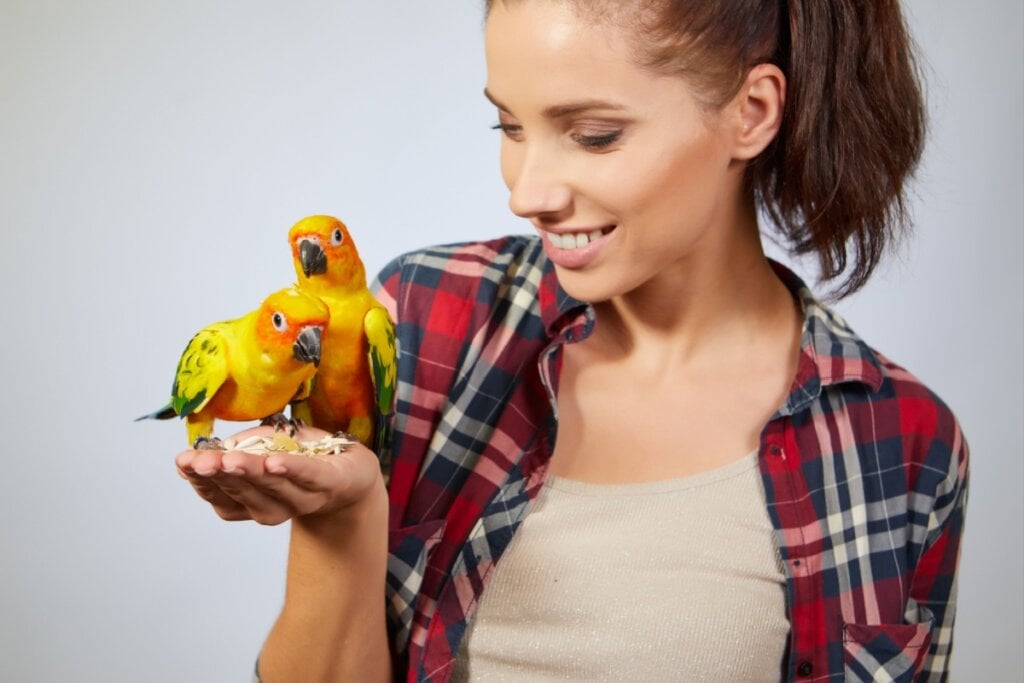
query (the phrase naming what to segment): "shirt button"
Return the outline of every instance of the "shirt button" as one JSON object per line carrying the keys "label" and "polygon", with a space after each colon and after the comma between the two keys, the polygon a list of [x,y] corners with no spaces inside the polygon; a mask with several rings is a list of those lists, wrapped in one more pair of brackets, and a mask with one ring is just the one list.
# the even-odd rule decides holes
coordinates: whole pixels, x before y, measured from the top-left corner
{"label": "shirt button", "polygon": [[771,444],[768,449],[770,454],[776,456],[780,455],[782,449],[776,444]]}
{"label": "shirt button", "polygon": [[813,671],[813,666],[811,662],[807,660],[803,660],[805,661],[800,662],[797,668],[797,673],[801,676],[810,676]]}

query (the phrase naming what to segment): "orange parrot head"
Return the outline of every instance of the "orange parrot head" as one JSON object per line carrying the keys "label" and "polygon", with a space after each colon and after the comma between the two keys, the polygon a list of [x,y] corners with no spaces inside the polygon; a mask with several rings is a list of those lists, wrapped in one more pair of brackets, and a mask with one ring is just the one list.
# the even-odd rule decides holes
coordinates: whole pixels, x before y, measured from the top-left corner
{"label": "orange parrot head", "polygon": [[291,228],[289,237],[296,273],[300,286],[316,289],[327,289],[346,288],[361,289],[366,287],[365,269],[345,224],[336,218],[324,215],[314,215],[302,219]]}
{"label": "orange parrot head", "polygon": [[255,337],[261,351],[283,362],[289,359],[318,366],[321,358],[321,340],[330,318],[329,309],[321,300],[312,295],[291,287],[276,292],[267,297],[255,313]]}

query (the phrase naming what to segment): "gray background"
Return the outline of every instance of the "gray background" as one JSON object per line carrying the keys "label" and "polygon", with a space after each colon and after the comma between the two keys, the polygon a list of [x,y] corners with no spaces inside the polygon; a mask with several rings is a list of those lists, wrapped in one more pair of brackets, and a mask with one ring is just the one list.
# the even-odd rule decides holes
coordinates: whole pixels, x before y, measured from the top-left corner
{"label": "gray background", "polygon": [[[165,400],[177,359],[191,333],[206,323],[249,310],[267,293],[292,281],[285,231],[301,215],[323,212],[339,215],[351,226],[371,272],[400,252],[430,243],[495,236],[528,228],[509,213],[498,171],[494,113],[480,93],[485,80],[479,2],[196,0],[57,2],[53,0],[1,0],[0,5],[0,371],[3,459],[0,468],[0,681],[243,681],[282,598],[287,529],[222,523],[173,472],[172,457],[186,444],[181,424],[131,422]],[[912,0],[906,6],[926,60],[932,125],[930,147],[915,190],[916,236],[859,295],[838,307],[862,335],[940,392],[960,417],[973,449],[972,489],[963,559],[954,672],[963,680],[1014,680],[1022,669],[1022,646],[1022,324],[1022,9],[1019,0],[967,2]]]}

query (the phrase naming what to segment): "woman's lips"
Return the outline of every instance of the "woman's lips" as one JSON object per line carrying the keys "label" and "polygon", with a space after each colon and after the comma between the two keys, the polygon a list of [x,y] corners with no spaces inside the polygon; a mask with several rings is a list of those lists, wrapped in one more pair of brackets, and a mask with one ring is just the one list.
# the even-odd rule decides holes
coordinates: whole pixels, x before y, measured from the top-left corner
{"label": "woman's lips", "polygon": [[610,234],[614,231],[615,225],[598,228],[562,229],[557,232],[540,229],[540,232],[547,256],[557,265],[565,268],[576,269],[582,268],[591,263],[608,239]]}

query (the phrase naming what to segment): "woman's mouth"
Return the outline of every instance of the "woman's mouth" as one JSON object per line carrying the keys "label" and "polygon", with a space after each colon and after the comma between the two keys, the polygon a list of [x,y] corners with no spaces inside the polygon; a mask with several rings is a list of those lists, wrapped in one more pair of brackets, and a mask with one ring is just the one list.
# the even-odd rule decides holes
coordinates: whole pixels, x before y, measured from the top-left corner
{"label": "woman's mouth", "polygon": [[609,241],[616,225],[599,228],[581,228],[577,230],[562,230],[557,233],[541,229],[540,233],[547,255],[555,265],[567,269],[576,270],[585,268],[591,264]]}

